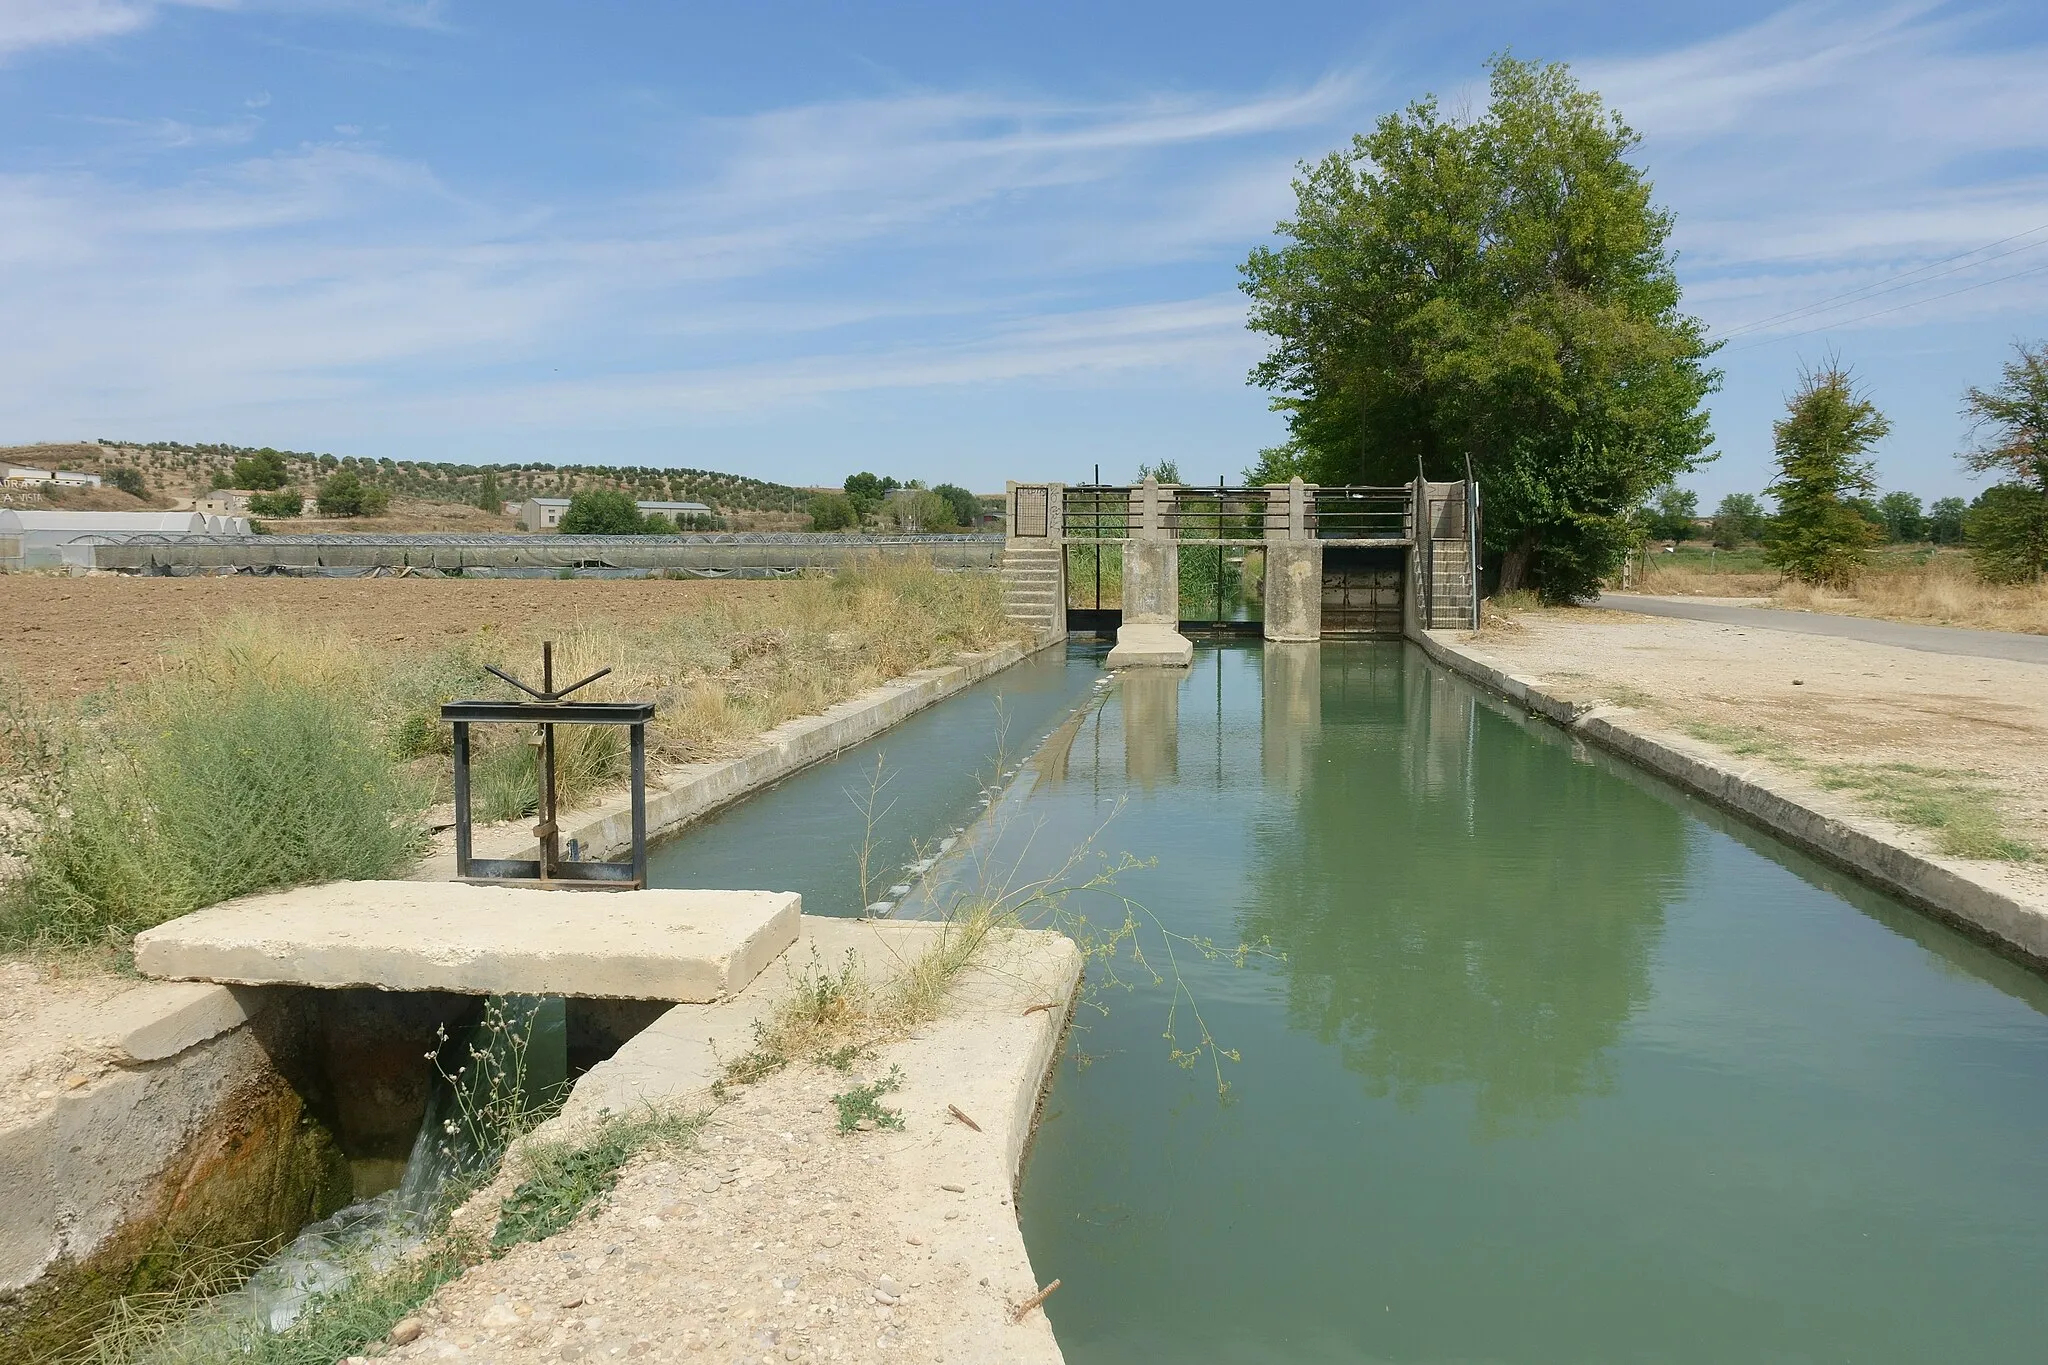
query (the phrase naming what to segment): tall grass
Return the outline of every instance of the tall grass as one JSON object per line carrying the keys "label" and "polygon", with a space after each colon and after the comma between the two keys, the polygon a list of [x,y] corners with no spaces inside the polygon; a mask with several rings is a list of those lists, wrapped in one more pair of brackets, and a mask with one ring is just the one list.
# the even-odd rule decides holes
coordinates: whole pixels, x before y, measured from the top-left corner
{"label": "tall grass", "polygon": [[371,722],[352,654],[319,639],[294,642],[253,623],[235,622],[209,635],[126,695],[110,698],[64,739],[36,796],[40,836],[28,846],[22,878],[0,894],[0,946],[18,948],[103,941],[234,896],[307,882],[389,875],[421,848],[424,834],[415,817],[425,793],[396,766]]}
{"label": "tall grass", "polygon": [[[438,707],[449,698],[510,696],[485,663],[534,679],[542,635],[555,640],[558,680],[614,670],[579,698],[654,700],[649,756],[659,766],[729,756],[781,722],[816,712],[893,677],[1014,638],[994,575],[939,572],[928,562],[875,559],[835,575],[789,580],[772,592],[719,595],[653,629],[596,616],[514,632],[485,632],[434,650],[384,653],[294,620],[231,618],[168,657],[134,686],[97,695],[69,715],[0,707],[0,802],[30,806],[38,833],[20,850],[23,874],[0,888],[0,949],[108,941],[230,896],[306,882],[394,875],[424,847],[419,813],[448,792],[450,739]],[[476,813],[481,820],[514,820],[538,806],[537,750],[522,726],[477,728]],[[625,736],[614,728],[562,727],[556,737],[563,804],[571,807],[625,777]]]}

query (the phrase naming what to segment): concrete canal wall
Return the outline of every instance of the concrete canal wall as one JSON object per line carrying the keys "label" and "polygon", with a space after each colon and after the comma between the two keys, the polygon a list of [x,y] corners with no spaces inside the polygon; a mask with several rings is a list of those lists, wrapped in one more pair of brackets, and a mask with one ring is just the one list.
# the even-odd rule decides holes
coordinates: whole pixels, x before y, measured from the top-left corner
{"label": "concrete canal wall", "polygon": [[1432,659],[1493,692],[1751,822],[1782,839],[2042,969],[2048,969],[2048,907],[2025,887],[2004,878],[1996,865],[1924,854],[1904,845],[1893,826],[1815,788],[1757,771],[1695,740],[1652,726],[1630,708],[1577,703],[1549,694],[1538,681],[1515,675],[1470,640],[1454,640],[1442,632],[1418,632],[1413,638]]}

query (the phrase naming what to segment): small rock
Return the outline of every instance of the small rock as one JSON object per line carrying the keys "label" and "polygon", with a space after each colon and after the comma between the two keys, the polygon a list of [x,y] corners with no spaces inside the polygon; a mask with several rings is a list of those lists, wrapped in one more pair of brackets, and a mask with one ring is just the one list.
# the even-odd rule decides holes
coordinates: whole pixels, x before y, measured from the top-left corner
{"label": "small rock", "polygon": [[905,1237],[906,1243],[913,1246],[922,1246],[922,1239],[914,1235]]}
{"label": "small rock", "polygon": [[961,1185],[952,1183],[942,1183],[940,1187],[942,1190],[955,1193],[965,1193],[965,1187]]}
{"label": "small rock", "polygon": [[949,1210],[945,1212],[944,1217],[947,1220],[955,1220],[960,1216],[958,1210]]}
{"label": "small rock", "polygon": [[720,1182],[716,1177],[708,1175],[700,1183],[701,1190],[706,1193],[716,1193],[720,1187]]}
{"label": "small rock", "polygon": [[1792,685],[1797,686],[1803,686],[1803,680],[1799,679],[1792,679]]}
{"label": "small rock", "polygon": [[64,1077],[63,1086],[68,1090],[74,1090],[82,1087],[87,1084],[90,1078],[82,1074],[75,1074]]}
{"label": "small rock", "polygon": [[559,1300],[559,1307],[565,1310],[571,1310],[582,1306],[586,1300],[584,1295],[580,1293],[572,1293]]}
{"label": "small rock", "polygon": [[395,1345],[406,1345],[418,1339],[424,1331],[424,1324],[416,1317],[406,1317],[395,1324],[388,1336],[388,1340]]}
{"label": "small rock", "polygon": [[877,1279],[877,1288],[883,1293],[892,1297],[899,1296],[902,1292],[900,1285],[890,1275],[884,1274]]}
{"label": "small rock", "polygon": [[827,1234],[818,1239],[819,1245],[828,1248],[834,1248],[840,1245],[842,1238],[837,1234]]}
{"label": "small rock", "polygon": [[486,1310],[481,1319],[481,1325],[487,1328],[498,1328],[516,1325],[519,1320],[517,1315],[509,1305],[495,1304]]}
{"label": "small rock", "polygon": [[573,1361],[581,1359],[587,1352],[587,1346],[580,1342],[571,1342],[561,1346],[558,1353],[560,1359],[567,1361]]}
{"label": "small rock", "polygon": [[642,1229],[655,1230],[664,1226],[664,1220],[657,1216],[650,1215],[640,1219],[638,1224]]}

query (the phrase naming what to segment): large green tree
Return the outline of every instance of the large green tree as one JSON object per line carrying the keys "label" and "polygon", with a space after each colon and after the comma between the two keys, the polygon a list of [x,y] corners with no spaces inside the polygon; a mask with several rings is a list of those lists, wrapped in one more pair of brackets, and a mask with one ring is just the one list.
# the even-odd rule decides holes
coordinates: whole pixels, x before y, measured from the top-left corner
{"label": "large green tree", "polygon": [[1841,586],[1852,580],[1864,564],[1866,547],[1883,532],[1860,509],[1875,488],[1874,467],[1864,456],[1890,430],[1890,422],[1856,386],[1852,374],[1833,358],[1802,372],[1800,386],[1787,402],[1787,416],[1773,425],[1778,476],[1766,491],[1779,503],[1765,558],[1791,576],[1807,583]]}
{"label": "large green tree", "polygon": [[1682,313],[1668,240],[1673,220],[1652,203],[1650,182],[1630,158],[1638,136],[1563,67],[1499,58],[1490,63],[1491,97],[1484,114],[1463,120],[1444,114],[1432,96],[1390,115],[1296,179],[1297,216],[1277,227],[1286,244],[1254,251],[1242,270],[1254,328],[1273,337],[1271,353],[1252,373],[1288,415],[1293,470],[1324,483],[1401,483],[1416,476],[1461,478],[1469,457],[1482,484],[1487,548],[1501,555],[1503,589],[1532,585],[1552,601],[1589,596],[1639,534],[1636,513],[1650,493],[1704,462],[1709,433],[1702,400],[1719,384],[1702,324]]}
{"label": "large green tree", "polygon": [[2015,582],[2037,579],[2048,564],[2048,341],[2031,346],[2017,343],[2014,358],[2003,367],[2000,382],[1988,391],[1972,386],[1965,394],[1964,415],[1971,425],[1972,442],[1959,457],[1973,472],[2002,474],[2005,480],[1980,496],[1969,520],[1969,535],[1979,573],[1993,581]]}

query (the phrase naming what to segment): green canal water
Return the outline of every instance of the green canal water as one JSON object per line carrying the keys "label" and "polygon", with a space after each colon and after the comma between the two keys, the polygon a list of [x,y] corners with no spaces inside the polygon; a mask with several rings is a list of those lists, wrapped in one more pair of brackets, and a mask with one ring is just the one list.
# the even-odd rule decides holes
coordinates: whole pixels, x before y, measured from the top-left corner
{"label": "green canal water", "polygon": [[[1187,674],[1129,674],[1102,690],[1099,649],[1048,657],[1011,678],[1012,737],[1051,735],[978,827],[980,787],[952,779],[985,761],[992,689],[964,695],[884,738],[905,793],[937,785],[907,813],[924,838],[965,826],[1024,876],[1048,870],[1080,841],[1148,861],[1115,888],[1187,938],[1266,944],[1272,956],[1207,958],[1182,944],[1177,975],[1156,986],[1128,958],[1097,964],[1049,1097],[1019,1205],[1038,1278],[1063,1282],[1046,1306],[1068,1362],[2008,1362],[2048,1356],[2048,988],[2029,972],[1631,769],[1493,703],[1400,644],[1328,644],[1202,648]],[[844,791],[873,754],[856,751],[669,845],[659,863],[670,884],[787,886],[814,867],[825,897],[860,838]],[[1206,1055],[1184,1068],[1170,1054],[1198,1043],[1195,1009],[1221,1049],[1225,1099]],[[1097,894],[1068,904],[1099,925],[1120,920],[1122,905]],[[1140,943],[1162,965],[1164,941],[1150,929]]]}

